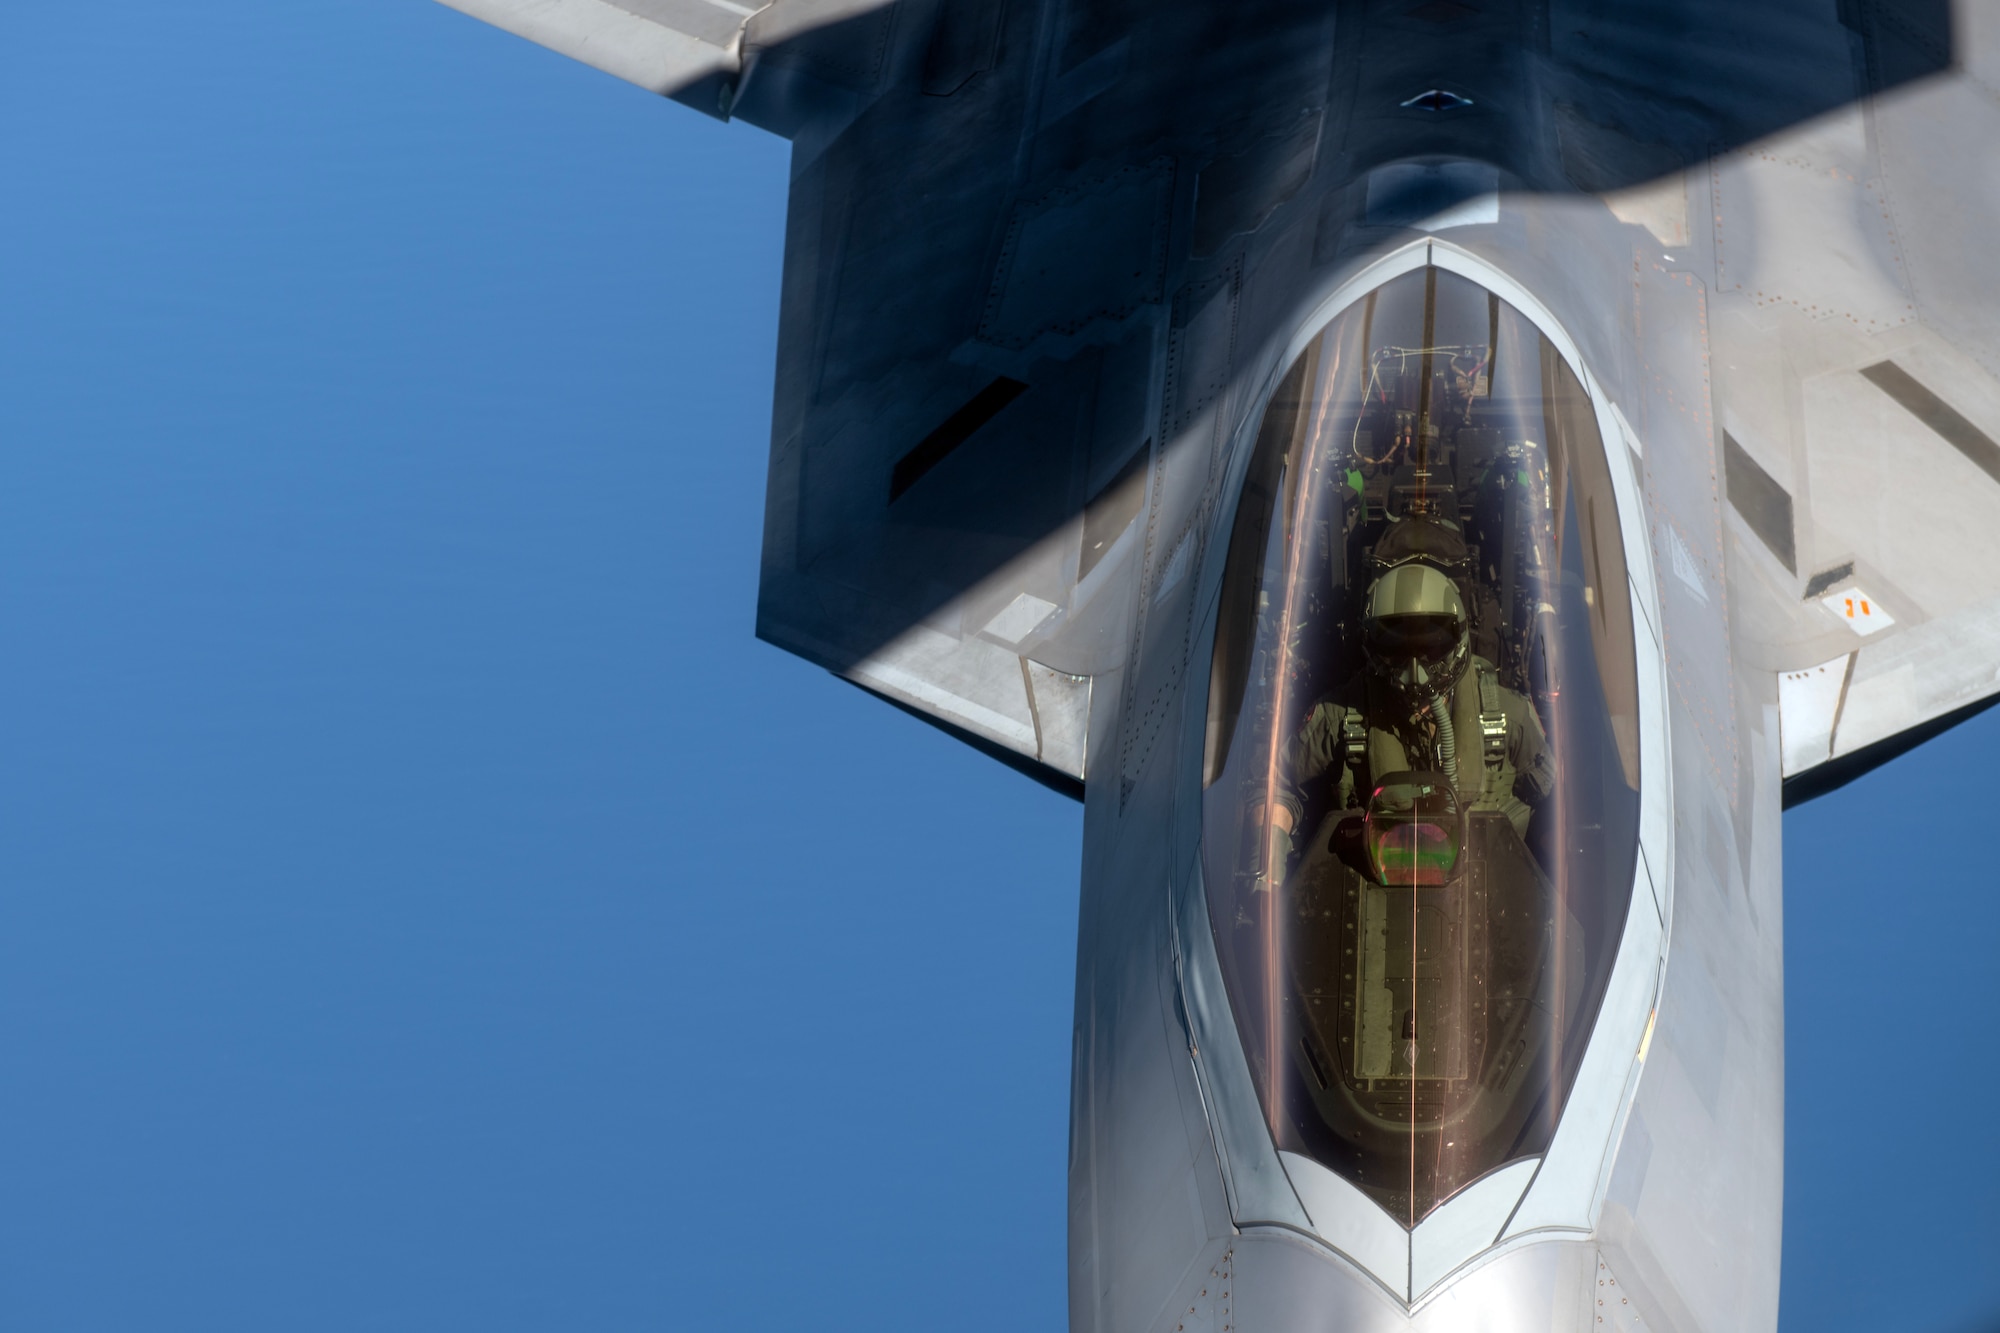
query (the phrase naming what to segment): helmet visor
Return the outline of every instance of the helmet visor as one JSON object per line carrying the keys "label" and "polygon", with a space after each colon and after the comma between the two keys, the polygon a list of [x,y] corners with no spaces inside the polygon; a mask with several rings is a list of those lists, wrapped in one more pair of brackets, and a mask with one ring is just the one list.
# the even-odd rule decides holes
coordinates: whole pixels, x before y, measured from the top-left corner
{"label": "helmet visor", "polygon": [[1366,634],[1366,650],[1378,660],[1386,662],[1405,662],[1414,659],[1428,664],[1442,662],[1449,658],[1457,647],[1464,633],[1464,626],[1459,617],[1449,614],[1405,614],[1385,617],[1368,623]]}

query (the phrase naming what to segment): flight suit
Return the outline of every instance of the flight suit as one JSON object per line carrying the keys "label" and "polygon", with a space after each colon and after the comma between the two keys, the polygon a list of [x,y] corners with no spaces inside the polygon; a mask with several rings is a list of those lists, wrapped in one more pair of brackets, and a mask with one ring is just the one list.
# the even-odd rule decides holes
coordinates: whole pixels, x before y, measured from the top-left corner
{"label": "flight suit", "polygon": [[[1518,834],[1525,835],[1533,811],[1553,790],[1553,762],[1537,712],[1525,696],[1499,684],[1492,664],[1474,655],[1452,691],[1450,737],[1426,717],[1410,718],[1408,708],[1386,684],[1369,676],[1348,694],[1348,703],[1331,696],[1315,704],[1301,730],[1286,745],[1281,759],[1289,787],[1278,799],[1291,808],[1295,828],[1304,810],[1298,786],[1339,769],[1339,810],[1366,804],[1369,784],[1398,771],[1447,771],[1466,811],[1497,810],[1506,815]],[[1351,703],[1355,694],[1361,695],[1361,707]]]}

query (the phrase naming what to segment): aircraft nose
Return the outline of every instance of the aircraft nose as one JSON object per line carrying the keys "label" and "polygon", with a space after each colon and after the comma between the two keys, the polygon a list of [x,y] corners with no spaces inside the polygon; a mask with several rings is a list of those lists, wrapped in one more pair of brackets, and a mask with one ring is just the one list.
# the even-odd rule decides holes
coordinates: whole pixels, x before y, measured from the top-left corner
{"label": "aircraft nose", "polygon": [[1539,1241],[1479,1259],[1411,1301],[1339,1256],[1301,1238],[1274,1230],[1242,1233],[1217,1269],[1186,1316],[1166,1326],[1182,1333],[1416,1333],[1596,1333],[1598,1256],[1594,1245],[1584,1241]]}

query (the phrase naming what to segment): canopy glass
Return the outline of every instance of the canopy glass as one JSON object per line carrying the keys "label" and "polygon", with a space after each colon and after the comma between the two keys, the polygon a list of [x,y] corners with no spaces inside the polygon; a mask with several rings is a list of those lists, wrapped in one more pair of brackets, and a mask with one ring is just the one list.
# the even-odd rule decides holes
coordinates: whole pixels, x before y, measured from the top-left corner
{"label": "canopy glass", "polygon": [[1429,267],[1398,277],[1338,315],[1291,366],[1265,411],[1229,538],[1207,718],[1203,852],[1211,922],[1244,1047],[1276,1142],[1345,1176],[1408,1227],[1479,1176],[1547,1148],[1603,996],[1633,888],[1639,806],[1634,633],[1621,533],[1595,414],[1577,375],[1527,318],[1470,280]]}

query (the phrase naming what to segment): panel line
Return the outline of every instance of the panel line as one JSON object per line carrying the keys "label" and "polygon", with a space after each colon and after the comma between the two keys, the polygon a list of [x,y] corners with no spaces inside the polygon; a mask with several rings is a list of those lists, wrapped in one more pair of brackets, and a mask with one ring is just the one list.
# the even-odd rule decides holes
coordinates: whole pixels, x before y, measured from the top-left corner
{"label": "panel line", "polygon": [[2000,482],[2000,445],[1893,361],[1883,361],[1862,369],[1860,373],[1935,433],[1952,445],[1996,482]]}

